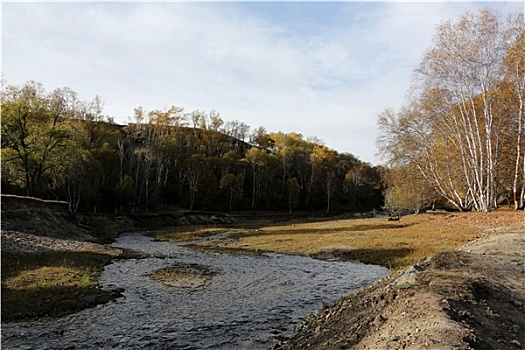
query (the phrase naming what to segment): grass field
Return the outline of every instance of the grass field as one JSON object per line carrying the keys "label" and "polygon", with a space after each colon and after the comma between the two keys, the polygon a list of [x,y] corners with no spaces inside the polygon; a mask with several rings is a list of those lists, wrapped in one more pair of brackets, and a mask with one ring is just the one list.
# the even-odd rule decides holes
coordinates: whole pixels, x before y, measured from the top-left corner
{"label": "grass field", "polygon": [[116,292],[98,290],[98,280],[103,266],[119,254],[106,250],[101,251],[65,251],[49,252],[38,254],[21,254],[3,253],[1,259],[2,264],[1,268],[2,276],[1,290],[2,322],[35,318],[45,316],[58,316],[78,311],[91,306],[106,302],[114,298]]}
{"label": "grass field", "polygon": [[195,228],[181,229],[175,232],[163,232],[156,235],[156,239],[182,241],[211,236],[221,232],[230,232],[229,237],[207,240],[199,244],[202,247],[211,247],[223,249],[232,249],[257,250],[296,254],[310,255],[321,258],[338,258],[378,264],[395,269],[413,264],[422,258],[438,252],[453,249],[477,238],[483,233],[501,229],[518,230],[523,227],[523,212],[516,212],[508,210],[501,210],[491,213],[459,213],[433,212],[402,217],[400,221],[389,221],[384,217],[361,219],[322,220],[302,222],[298,221],[272,225],[264,223],[258,227],[252,223],[248,229],[240,227],[222,228]]}

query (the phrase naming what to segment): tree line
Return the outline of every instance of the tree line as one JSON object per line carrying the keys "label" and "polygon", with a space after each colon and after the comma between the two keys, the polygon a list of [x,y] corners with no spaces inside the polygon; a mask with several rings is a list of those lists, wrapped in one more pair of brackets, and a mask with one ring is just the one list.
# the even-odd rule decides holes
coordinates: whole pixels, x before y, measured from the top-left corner
{"label": "tree line", "polygon": [[29,82],[22,86],[5,85],[2,90],[2,192],[46,198],[67,200],[72,214],[78,210],[129,211],[162,209],[169,206],[193,209],[230,211],[235,210],[343,210],[364,211],[383,206],[387,209],[420,209],[429,204],[442,202],[461,210],[490,211],[505,200],[519,210],[525,207],[525,29],[523,13],[518,13],[505,17],[488,8],[475,13],[466,12],[457,19],[443,22],[436,29],[433,42],[414,71],[414,82],[408,93],[406,102],[400,110],[385,109],[378,117],[378,150],[387,162],[385,167],[375,167],[351,155],[330,149],[315,137],[305,138],[299,133],[268,132],[263,126],[254,129],[238,120],[225,122],[217,111],[193,111],[187,114],[183,108],[174,106],[147,111],[140,107],[135,108],[133,117],[127,125],[119,125],[102,113],[103,104],[99,96],[90,101],[80,101],[73,90],[63,87],[47,93],[40,83]]}
{"label": "tree line", "polygon": [[180,107],[175,106],[147,111],[140,107],[134,108],[134,116],[127,125],[118,125],[109,117],[102,115],[103,104],[99,96],[90,101],[80,101],[76,93],[69,88],[59,88],[47,93],[42,84],[32,81],[20,86],[6,85],[2,91],[2,192],[51,199],[66,200],[73,215],[77,210],[114,212],[127,211],[161,210],[170,207],[205,210],[313,210],[347,210],[362,211],[380,207],[382,203],[382,186],[380,169],[362,161],[350,154],[340,153],[325,146],[316,138],[305,138],[299,133],[268,132],[263,126],[253,129],[238,120],[225,122],[217,111],[194,111],[187,113]]}
{"label": "tree line", "polygon": [[514,207],[523,209],[525,202],[525,115],[525,28],[523,12],[505,17],[489,9],[484,9],[476,13],[466,12],[457,19],[444,22],[437,27],[433,40],[433,46],[426,52],[414,73],[414,83],[409,91],[406,103],[398,112],[388,108],[379,115],[378,122],[380,133],[378,140],[379,151],[387,161],[389,170],[386,179],[385,199],[387,207],[419,208],[425,204],[443,200],[460,210],[491,211],[503,200],[513,203]]}

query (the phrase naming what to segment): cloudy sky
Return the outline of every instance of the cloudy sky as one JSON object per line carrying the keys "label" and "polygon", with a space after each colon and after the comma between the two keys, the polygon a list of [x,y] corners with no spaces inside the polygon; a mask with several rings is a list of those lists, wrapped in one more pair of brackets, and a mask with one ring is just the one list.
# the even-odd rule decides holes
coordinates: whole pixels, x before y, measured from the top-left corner
{"label": "cloudy sky", "polygon": [[217,110],[225,121],[240,120],[255,129],[262,125],[270,132],[299,132],[305,137],[314,136],[324,141],[325,145],[340,152],[352,153],[362,160],[376,164],[376,115],[386,108],[400,108],[410,83],[411,73],[429,47],[437,24],[444,20],[457,18],[463,12],[489,7],[504,13],[523,11],[523,2],[220,2],[47,2],[2,2],[2,78],[6,84],[20,85],[30,80],[41,82],[48,91],[68,85],[84,101],[99,95],[105,103],[104,114],[114,117],[116,122],[124,124],[129,121],[135,107],[141,106],[147,111],[172,105],[183,107],[186,112]]}

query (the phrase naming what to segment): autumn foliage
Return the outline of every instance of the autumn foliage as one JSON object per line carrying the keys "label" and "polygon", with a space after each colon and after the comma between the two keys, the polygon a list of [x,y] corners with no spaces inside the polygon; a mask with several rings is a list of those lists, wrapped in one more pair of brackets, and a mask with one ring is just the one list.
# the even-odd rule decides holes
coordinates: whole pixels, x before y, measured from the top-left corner
{"label": "autumn foliage", "polygon": [[[405,106],[398,112],[388,109],[380,114],[378,124],[381,132],[378,142],[380,150],[392,169],[387,193],[405,192],[409,194],[414,190],[420,195],[409,199],[414,206],[424,204],[440,198],[460,210],[490,211],[504,201],[513,202],[516,209],[524,207],[525,193],[524,123],[525,73],[525,28],[523,14],[518,14],[504,18],[493,11],[486,9],[475,13],[467,12],[455,21],[447,21],[438,26],[433,41],[433,46],[427,51],[415,72],[415,79]],[[398,201],[399,206],[407,205]]]}
{"label": "autumn foliage", "polygon": [[370,210],[381,206],[381,183],[378,169],[359,160],[351,154],[342,154],[328,148],[315,138],[304,139],[300,133],[267,132],[263,126],[250,131],[250,126],[238,121],[225,122],[216,111],[207,112],[197,111],[186,113],[180,106],[147,111],[140,107],[135,108],[133,120],[125,126],[115,124],[112,119],[102,115],[100,98],[87,102],[79,101],[75,92],[67,88],[46,92],[40,83],[29,82],[22,86],[5,86],[2,95],[2,192],[45,198],[67,200],[71,213],[81,210],[113,212],[147,210],[156,210],[171,207],[205,210],[298,210]]}

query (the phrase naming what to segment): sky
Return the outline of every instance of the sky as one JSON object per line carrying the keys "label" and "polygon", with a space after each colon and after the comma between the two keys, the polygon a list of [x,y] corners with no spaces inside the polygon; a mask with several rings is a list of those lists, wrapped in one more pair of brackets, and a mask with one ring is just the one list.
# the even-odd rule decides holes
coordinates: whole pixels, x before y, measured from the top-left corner
{"label": "sky", "polygon": [[315,137],[323,141],[326,146],[341,153],[351,153],[363,161],[376,165],[381,161],[376,157],[377,115],[387,108],[399,109],[405,101],[413,71],[431,45],[436,26],[446,20],[455,20],[463,13],[489,7],[504,14],[524,11],[523,2],[358,2],[350,1],[328,2],[250,2],[173,2],[12,2],[3,0],[2,6],[2,78],[5,85],[22,85],[31,80],[42,83],[47,91],[66,86],[77,92],[80,99],[88,101],[99,95],[104,102],[103,114],[112,117],[118,124],[126,124],[132,120],[134,108],[141,106],[147,111],[167,108],[173,105],[184,108],[184,112],[217,110],[224,121],[240,121],[255,129],[262,125],[268,132],[301,133],[304,138]]}

